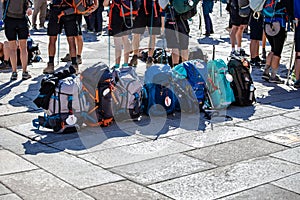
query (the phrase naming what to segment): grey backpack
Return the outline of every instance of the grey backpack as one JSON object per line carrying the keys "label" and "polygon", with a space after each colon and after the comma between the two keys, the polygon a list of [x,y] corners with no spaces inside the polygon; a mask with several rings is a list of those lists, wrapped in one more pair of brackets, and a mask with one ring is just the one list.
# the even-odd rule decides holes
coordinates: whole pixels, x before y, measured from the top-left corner
{"label": "grey backpack", "polygon": [[129,119],[137,120],[140,118],[142,109],[141,110],[142,94],[142,83],[137,75],[135,71],[132,67],[125,67],[127,68],[122,68],[113,72],[114,77],[116,82],[115,88],[112,94],[113,100],[113,113],[115,121],[121,121]]}

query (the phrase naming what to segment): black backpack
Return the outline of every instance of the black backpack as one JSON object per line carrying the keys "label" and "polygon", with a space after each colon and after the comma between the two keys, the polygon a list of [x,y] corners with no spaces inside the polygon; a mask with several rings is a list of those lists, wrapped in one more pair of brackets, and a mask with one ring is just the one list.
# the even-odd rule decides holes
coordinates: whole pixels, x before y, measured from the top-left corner
{"label": "black backpack", "polygon": [[250,71],[250,65],[249,61],[244,58],[235,57],[231,57],[231,58],[227,65],[228,65],[228,69],[233,78],[233,81],[231,82],[231,86],[233,90],[235,98],[235,102],[233,102],[233,105],[242,106],[249,106],[256,102],[254,93],[255,89],[251,76]]}

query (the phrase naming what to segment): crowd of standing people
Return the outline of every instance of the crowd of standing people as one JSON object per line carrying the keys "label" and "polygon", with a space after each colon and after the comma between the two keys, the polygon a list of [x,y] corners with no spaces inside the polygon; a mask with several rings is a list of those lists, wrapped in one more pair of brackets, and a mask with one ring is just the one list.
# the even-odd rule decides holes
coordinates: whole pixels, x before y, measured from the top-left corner
{"label": "crowd of standing people", "polygon": [[[48,50],[48,61],[43,73],[54,73],[54,57],[56,53],[56,46],[57,36],[64,30],[69,46],[69,52],[63,60],[70,61],[78,73],[79,67],[82,62],[81,57],[83,47],[82,24],[82,17],[86,22],[88,32],[94,32],[98,35],[102,35],[103,29],[103,15],[104,7],[109,7],[108,16],[108,34],[113,37],[115,48],[114,69],[123,66],[137,66],[140,52],[139,45],[142,34],[147,30],[149,35],[148,50],[148,56],[146,60],[147,67],[152,65],[156,41],[157,37],[165,36],[167,47],[172,52],[172,65],[174,66],[189,59],[189,35],[190,31],[188,19],[182,18],[178,12],[172,7],[172,1],[162,9],[158,1],[148,0],[141,1],[141,5],[132,18],[120,16],[123,7],[120,7],[120,0],[90,0],[91,8],[88,13],[66,12],[71,6],[68,0],[54,0],[50,3],[46,0],[24,0],[20,1],[12,0],[3,0],[3,17],[5,33],[8,42],[0,47],[0,52],[4,59],[3,52],[9,52],[9,58],[12,69],[11,81],[17,79],[17,61],[16,49],[19,48],[23,72],[21,77],[25,80],[31,78],[27,70],[27,52],[26,43],[30,28],[34,31],[46,31],[49,37]],[[230,56],[248,56],[242,47],[243,34],[246,28],[250,27],[250,64],[255,67],[265,67],[261,77],[267,81],[279,84],[284,82],[277,74],[289,24],[295,32],[295,60],[294,64],[296,80],[294,86],[300,88],[300,41],[298,21],[300,14],[300,2],[295,0],[266,0],[265,4],[276,4],[274,14],[270,16],[263,12],[255,18],[252,12],[247,16],[240,16],[239,0],[227,0],[227,8],[230,18],[229,24],[231,28],[230,33],[231,51]],[[205,27],[205,36],[209,37],[214,31],[213,22],[210,15],[213,11],[215,0],[202,0],[201,5]],[[271,47],[270,52],[266,53],[266,45],[267,41]],[[28,26],[28,17],[32,14],[31,26]],[[260,58],[260,45],[262,41],[262,55]],[[7,66],[7,62],[3,62],[2,67]],[[128,35],[132,35],[132,41],[129,40]],[[133,53],[131,60],[129,55]],[[36,25],[39,20],[39,27]]]}

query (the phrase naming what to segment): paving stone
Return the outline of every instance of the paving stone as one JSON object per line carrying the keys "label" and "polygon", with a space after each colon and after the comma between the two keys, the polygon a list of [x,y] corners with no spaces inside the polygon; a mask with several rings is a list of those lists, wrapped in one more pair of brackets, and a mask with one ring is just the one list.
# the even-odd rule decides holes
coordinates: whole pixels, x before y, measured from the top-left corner
{"label": "paving stone", "polygon": [[163,156],[176,153],[187,151],[193,149],[193,148],[183,144],[170,140],[166,138],[141,143],[104,150],[83,155],[79,156],[105,168],[109,168],[117,166],[124,165],[145,160]]}
{"label": "paving stone", "polygon": [[263,157],[242,162],[231,165],[210,170],[205,172],[202,172],[171,180],[149,186],[151,188],[175,199],[210,199],[217,198],[248,189],[287,176],[299,172],[300,166],[296,165],[280,160],[268,157]]}
{"label": "paving stone", "polygon": [[26,112],[22,112],[24,113],[19,113],[11,115],[4,116],[0,116],[0,127],[9,127],[18,125],[22,124],[31,123],[34,118],[37,118],[38,114],[39,113]]}
{"label": "paving stone", "polygon": [[187,144],[196,148],[204,147],[229,141],[238,139],[255,135],[257,132],[247,129],[238,127],[226,126],[218,126],[213,129],[207,128],[204,132],[202,131],[193,132],[185,133],[183,134],[170,137],[170,138],[174,140],[182,143]]}
{"label": "paving stone", "polygon": [[269,141],[284,145],[291,147],[299,146],[300,144],[300,126],[298,125],[294,126],[293,126],[286,128],[282,128],[284,129],[277,130],[270,132],[264,133],[257,135],[257,137],[262,138]]}
{"label": "paving stone", "polygon": [[0,196],[0,200],[23,200],[15,194],[5,194],[7,195]]}
{"label": "paving stone", "polygon": [[10,188],[16,193],[23,199],[27,200],[41,200],[39,199],[48,200],[58,199],[63,200],[74,199],[85,200],[89,200],[94,199],[68,184],[62,181],[50,174],[42,170],[35,170],[33,171],[20,173],[2,176],[0,176],[0,181],[1,181]]}
{"label": "paving stone", "polygon": [[112,183],[95,187],[84,190],[84,192],[85,192],[97,199],[118,200],[151,200],[155,199],[164,200],[171,199],[152,190],[129,181],[122,181],[120,182]]}
{"label": "paving stone", "polygon": [[59,150],[52,148],[37,142],[29,140],[29,139],[19,135],[6,129],[0,129],[0,145],[13,152],[20,155],[24,154],[28,154],[47,153],[52,153],[59,152]]}
{"label": "paving stone", "polygon": [[25,155],[24,157],[42,168],[54,174],[69,183],[81,189],[106,183],[111,182],[122,180],[123,178],[99,167],[91,164],[81,159],[71,155],[64,153],[58,153],[54,154],[49,154],[29,155]]}
{"label": "paving stone", "polygon": [[284,116],[289,117],[293,119],[295,119],[300,120],[300,111],[296,111],[294,112],[290,112],[284,115]]}
{"label": "paving stone", "polygon": [[182,154],[174,154],[176,155],[171,155],[154,159],[143,161],[136,163],[118,167],[112,169],[115,173],[119,174],[144,185],[152,184],[158,182],[186,175],[197,172],[206,170],[215,167],[214,165],[186,156]]}
{"label": "paving stone", "polygon": [[38,168],[27,161],[16,155],[6,150],[0,150],[0,158],[1,162],[0,169],[0,175],[6,174],[13,173],[30,170],[32,170]]}
{"label": "paving stone", "polygon": [[292,191],[299,194],[300,196],[300,186],[299,182],[300,178],[300,173],[296,173],[298,174],[295,174],[291,176],[281,179],[277,181],[271,183],[277,186],[285,189],[288,190]]}
{"label": "paving stone", "polygon": [[227,165],[244,160],[252,159],[253,158],[262,156],[267,155],[274,152],[280,151],[285,149],[285,147],[272,143],[263,140],[252,138],[247,138],[228,142],[208,147],[195,150],[185,153],[186,154],[193,157],[221,166]]}
{"label": "paving stone", "polygon": [[12,192],[2,184],[0,182],[0,196],[6,194],[7,194]]}
{"label": "paving stone", "polygon": [[82,134],[79,138],[75,138],[70,140],[66,140],[50,144],[49,145],[61,150],[64,151],[68,152],[72,154],[77,154],[75,155],[90,153],[96,151],[122,146],[128,145],[141,142],[148,140],[147,139],[141,136],[135,135],[121,135],[114,137],[111,136],[113,135],[100,134],[92,134],[86,135]]}
{"label": "paving stone", "polygon": [[0,103],[0,107],[1,111],[0,116],[9,115],[17,113],[27,112],[28,111],[32,111],[32,108],[29,108],[19,103],[15,103],[14,105],[7,104],[3,104],[1,105]]}
{"label": "paving stone", "polygon": [[[296,120],[281,116],[276,116],[272,117],[269,117],[261,119],[249,121],[250,122],[242,122],[238,124],[238,125],[252,130],[264,132],[267,131],[273,131],[278,129],[282,129],[287,127],[294,126],[300,124],[300,121]],[[266,126],[268,127],[266,130]]]}
{"label": "paving stone", "polygon": [[282,159],[293,163],[300,164],[300,147],[295,147],[297,148],[288,149],[284,151],[282,151],[272,154],[273,157],[274,155],[274,157]]}
{"label": "paving stone", "polygon": [[294,193],[272,185],[268,184],[267,185],[263,185],[249,190],[243,191],[239,193],[223,198],[219,199],[222,200],[272,200],[279,199],[298,200],[300,197],[300,195]]}

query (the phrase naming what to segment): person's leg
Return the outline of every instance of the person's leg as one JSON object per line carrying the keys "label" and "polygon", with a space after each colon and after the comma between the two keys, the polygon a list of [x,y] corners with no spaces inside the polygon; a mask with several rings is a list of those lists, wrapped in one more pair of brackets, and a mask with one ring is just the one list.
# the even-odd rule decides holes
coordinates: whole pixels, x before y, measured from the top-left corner
{"label": "person's leg", "polygon": [[182,62],[188,61],[189,57],[188,59],[189,54],[189,50],[187,49],[183,49],[185,50],[181,50],[181,54]]}
{"label": "person's leg", "polygon": [[22,39],[17,42],[19,42],[20,56],[21,61],[22,65],[22,69],[24,73],[25,72],[27,71],[28,57],[27,45],[27,41],[26,39]]}
{"label": "person's leg", "polygon": [[239,51],[241,47],[243,33],[245,28],[246,28],[246,25],[240,25],[237,30],[236,35],[237,49]]}
{"label": "person's leg", "polygon": [[122,41],[124,49],[124,65],[128,65],[130,50],[131,52],[131,46],[129,45],[131,45],[128,38],[128,35],[124,35],[123,37],[122,35]]}
{"label": "person's leg", "polygon": [[262,59],[266,60],[266,44],[267,38],[265,33],[263,30],[262,44]]}
{"label": "person's leg", "polygon": [[115,51],[115,63],[114,67],[117,68],[119,68],[121,60],[122,48],[122,37],[118,37],[114,36],[113,39],[114,39]]}
{"label": "person's leg", "polygon": [[45,23],[47,11],[47,1],[41,1],[40,11],[40,15],[39,18],[40,22],[39,27],[43,29],[44,27],[45,29]]}
{"label": "person's leg", "polygon": [[295,73],[296,81],[294,85],[294,87],[299,88],[300,88],[300,52],[296,52],[295,65]]}
{"label": "person's leg", "polygon": [[17,70],[17,42],[16,40],[13,40],[8,42],[9,44],[10,54],[9,52],[10,58],[10,60],[12,68],[12,72],[16,72]]}
{"label": "person's leg", "polygon": [[180,57],[180,53],[179,49],[175,48],[176,49],[172,49],[172,59],[173,67],[177,65],[178,64],[179,64]]}
{"label": "person's leg", "polygon": [[38,13],[40,12],[40,5],[41,3],[40,2],[42,1],[38,0],[34,0],[34,10],[32,16],[32,24],[33,30],[37,30],[37,29],[36,25],[37,26],[36,22]]}
{"label": "person's leg", "polygon": [[230,39],[232,50],[231,52],[234,53],[235,49],[236,41],[236,35],[239,27],[235,25],[232,25],[231,31],[230,34]]}
{"label": "person's leg", "polygon": [[204,14],[205,29],[206,30],[205,34],[206,36],[210,36],[211,29],[210,28],[210,19],[209,14]]}
{"label": "person's leg", "polygon": [[[75,36],[69,36],[68,35],[67,40],[69,46],[69,50],[72,62],[72,64],[77,64],[76,59],[76,53],[77,55],[76,49]],[[74,61],[73,57],[74,59],[75,57],[75,63]]]}
{"label": "person's leg", "polygon": [[5,41],[3,47],[4,61],[5,62],[9,63],[8,62],[10,57],[10,53],[9,42],[7,41]]}

